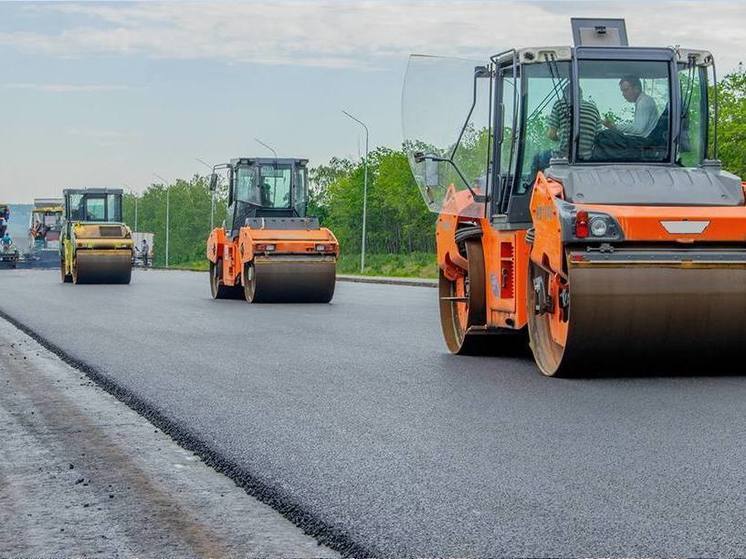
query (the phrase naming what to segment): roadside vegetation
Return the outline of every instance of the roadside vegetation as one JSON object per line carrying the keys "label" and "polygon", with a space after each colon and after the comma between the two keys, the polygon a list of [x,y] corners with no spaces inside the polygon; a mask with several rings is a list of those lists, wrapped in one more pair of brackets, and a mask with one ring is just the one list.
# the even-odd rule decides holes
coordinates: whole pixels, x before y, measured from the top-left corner
{"label": "roadside vegetation", "polygon": [[[405,277],[436,277],[434,228],[436,216],[427,209],[416,186],[404,151],[378,147],[370,153],[369,166],[366,265],[365,274]],[[311,169],[308,214],[318,216],[322,224],[332,229],[340,242],[342,254],[337,272],[358,275],[361,249],[364,166],[362,161],[354,162],[346,159],[332,158],[328,163]],[[206,269],[205,242],[210,230],[211,201],[207,177],[196,175],[188,180],[178,180],[170,186],[170,266],[175,268]],[[725,169],[746,178],[746,72],[736,72],[725,77],[720,84],[719,154]],[[155,234],[155,266],[165,266],[165,228],[166,189],[165,185],[151,185],[137,199],[137,229]],[[226,217],[226,191],[217,193],[214,217],[214,225],[220,225]],[[124,210],[125,222],[135,227],[135,195],[126,195]],[[475,145],[484,139],[474,136]]]}

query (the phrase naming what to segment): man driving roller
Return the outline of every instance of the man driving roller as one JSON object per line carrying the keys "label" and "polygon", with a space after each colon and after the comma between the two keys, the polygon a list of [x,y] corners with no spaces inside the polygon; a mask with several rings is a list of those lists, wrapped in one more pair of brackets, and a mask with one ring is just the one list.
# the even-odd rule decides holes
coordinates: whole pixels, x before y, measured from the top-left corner
{"label": "man driving roller", "polygon": [[625,100],[635,104],[634,119],[630,122],[625,122],[616,124],[607,117],[603,123],[607,128],[614,129],[626,135],[646,137],[652,132],[658,122],[659,114],[655,101],[643,91],[641,80],[635,76],[624,76],[619,83],[620,90]]}

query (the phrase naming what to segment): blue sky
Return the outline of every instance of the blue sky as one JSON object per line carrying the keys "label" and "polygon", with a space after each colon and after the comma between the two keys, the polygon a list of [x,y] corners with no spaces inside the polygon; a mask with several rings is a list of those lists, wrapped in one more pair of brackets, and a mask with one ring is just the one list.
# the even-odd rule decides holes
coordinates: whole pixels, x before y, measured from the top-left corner
{"label": "blue sky", "polygon": [[268,152],[254,141],[255,136],[274,146],[281,155],[308,157],[314,163],[326,162],[332,155],[358,158],[362,143],[358,128],[340,113],[345,108],[370,124],[372,145],[398,146],[401,142],[400,103],[402,81],[408,54],[414,52],[481,59],[505,47],[571,43],[569,16],[625,17],[633,45],[676,45],[713,50],[721,72],[734,69],[746,55],[746,9],[741,2],[418,2],[295,2],[187,3],[0,3],[0,106],[4,107],[0,152],[0,199],[19,202],[57,194],[64,186],[125,185],[140,191],[153,181],[153,172],[170,179],[207,171],[194,158],[217,162],[241,155],[262,155]]}

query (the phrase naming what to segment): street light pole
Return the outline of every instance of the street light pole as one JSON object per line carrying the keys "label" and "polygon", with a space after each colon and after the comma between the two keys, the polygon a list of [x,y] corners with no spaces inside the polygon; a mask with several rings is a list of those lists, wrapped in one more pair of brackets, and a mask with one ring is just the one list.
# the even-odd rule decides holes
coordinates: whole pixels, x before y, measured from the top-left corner
{"label": "street light pole", "polygon": [[367,200],[368,178],[368,166],[369,144],[369,131],[367,126],[360,120],[352,115],[348,112],[343,110],[342,112],[348,117],[362,126],[365,131],[365,149],[364,172],[364,182],[363,205],[362,228],[361,253],[361,261],[360,268],[361,274],[364,273],[365,263],[366,241],[367,213]]}
{"label": "street light pole", "polygon": [[261,145],[272,151],[276,160],[278,159],[278,157],[277,153],[274,148],[273,148],[259,139],[255,137],[255,141]]}
{"label": "street light pole", "polygon": [[170,234],[170,185],[166,179],[155,173],[152,174],[156,177],[161,180],[166,187],[166,230],[165,263],[165,267],[168,268],[169,266],[169,256]]}
{"label": "street light pole", "polygon": [[[214,191],[211,191],[211,201],[210,224],[210,230],[214,229],[214,220],[215,200],[215,196]],[[214,167],[209,164],[203,160],[195,157],[195,160],[199,162],[204,165],[211,170],[211,174],[214,170]]]}

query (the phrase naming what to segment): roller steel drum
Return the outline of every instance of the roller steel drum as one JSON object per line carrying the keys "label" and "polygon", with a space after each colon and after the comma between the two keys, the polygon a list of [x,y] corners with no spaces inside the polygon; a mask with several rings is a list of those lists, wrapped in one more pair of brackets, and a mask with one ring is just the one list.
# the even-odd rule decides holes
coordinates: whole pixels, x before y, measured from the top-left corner
{"label": "roller steel drum", "polygon": [[623,251],[612,256],[582,254],[582,262],[577,255],[569,254],[569,318],[564,345],[552,337],[547,318],[532,314],[529,325],[532,348],[539,366],[546,375],[596,374],[611,370],[641,371],[640,367],[650,372],[672,368],[684,374],[692,363],[737,366],[746,345],[746,253],[739,251],[660,252],[652,251]]}
{"label": "roller steel drum", "polygon": [[77,284],[129,284],[131,279],[132,263],[132,255],[130,250],[77,250],[75,257],[75,263],[73,273],[73,281]]}
{"label": "roller steel drum", "polygon": [[245,273],[245,292],[247,301],[254,303],[327,303],[333,298],[336,280],[336,261],[334,257],[278,256],[256,257]]}

